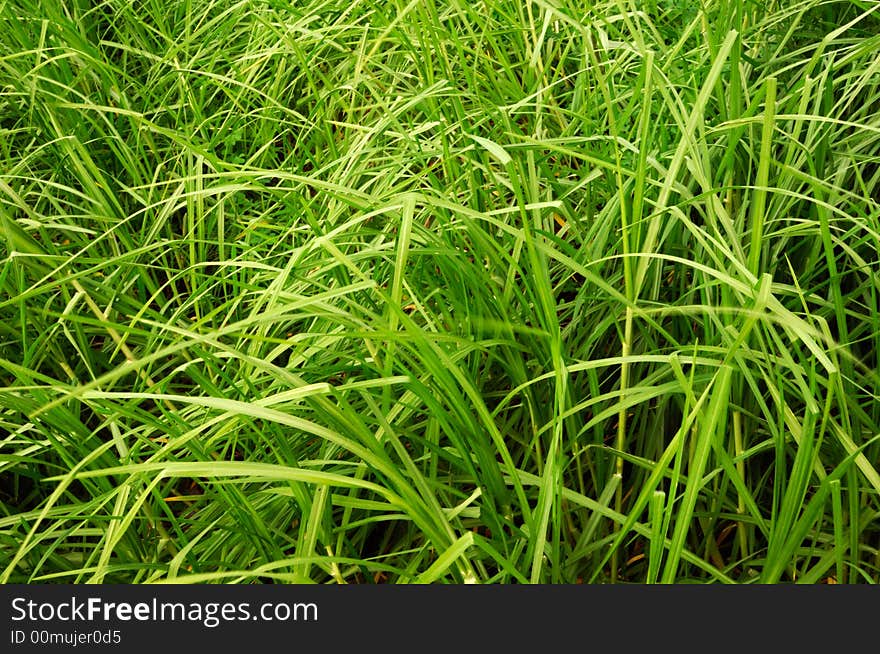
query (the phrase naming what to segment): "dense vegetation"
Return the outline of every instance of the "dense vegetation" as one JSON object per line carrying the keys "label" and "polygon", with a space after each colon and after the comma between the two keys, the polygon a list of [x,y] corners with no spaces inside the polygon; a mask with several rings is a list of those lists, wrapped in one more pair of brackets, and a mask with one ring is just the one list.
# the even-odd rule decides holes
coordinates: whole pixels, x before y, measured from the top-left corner
{"label": "dense vegetation", "polygon": [[880,109],[880,5],[873,1],[495,0],[304,0],[0,0],[0,582],[496,582],[860,583],[880,581]]}

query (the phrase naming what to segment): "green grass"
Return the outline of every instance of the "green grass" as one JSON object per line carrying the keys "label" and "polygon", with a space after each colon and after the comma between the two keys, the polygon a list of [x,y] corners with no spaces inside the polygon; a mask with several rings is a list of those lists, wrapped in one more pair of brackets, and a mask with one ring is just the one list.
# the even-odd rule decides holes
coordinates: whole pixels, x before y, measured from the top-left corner
{"label": "green grass", "polygon": [[632,583],[878,583],[880,555],[880,8],[869,0],[580,2],[569,0],[450,2],[154,0],[0,0],[0,582]]}

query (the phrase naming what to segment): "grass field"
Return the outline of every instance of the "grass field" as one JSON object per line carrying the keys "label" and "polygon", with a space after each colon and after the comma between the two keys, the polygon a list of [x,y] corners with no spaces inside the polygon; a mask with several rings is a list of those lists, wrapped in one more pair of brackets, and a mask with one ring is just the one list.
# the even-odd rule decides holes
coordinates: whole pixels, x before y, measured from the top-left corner
{"label": "grass field", "polygon": [[880,571],[880,4],[871,0],[652,0],[403,0],[185,0],[0,0],[0,582],[589,583],[878,583]]}

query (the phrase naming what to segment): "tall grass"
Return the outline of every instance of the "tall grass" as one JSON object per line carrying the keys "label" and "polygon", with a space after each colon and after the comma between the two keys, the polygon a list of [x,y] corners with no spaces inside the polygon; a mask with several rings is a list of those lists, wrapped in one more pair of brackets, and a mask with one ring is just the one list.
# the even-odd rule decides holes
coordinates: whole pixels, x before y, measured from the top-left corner
{"label": "tall grass", "polygon": [[868,1],[553,1],[189,0],[185,2],[0,0],[0,471],[0,582],[574,583],[578,582],[875,583],[880,580],[880,257],[880,8]]}

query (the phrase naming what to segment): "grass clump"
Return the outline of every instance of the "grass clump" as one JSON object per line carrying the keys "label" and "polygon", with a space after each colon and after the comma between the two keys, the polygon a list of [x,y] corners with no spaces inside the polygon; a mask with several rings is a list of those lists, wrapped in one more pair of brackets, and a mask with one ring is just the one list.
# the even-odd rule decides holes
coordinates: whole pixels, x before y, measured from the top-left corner
{"label": "grass clump", "polygon": [[80,2],[0,0],[0,471],[0,579],[5,582],[479,582],[876,583],[880,577],[880,376],[880,261],[880,11],[870,2],[598,2],[258,2],[226,0]]}

